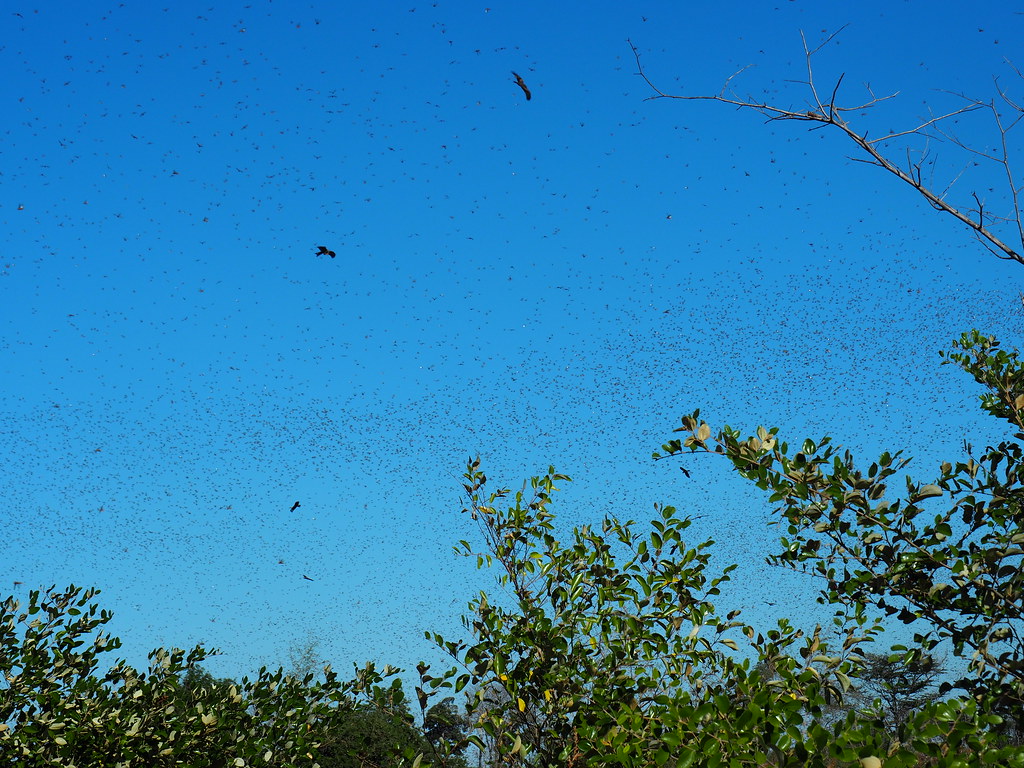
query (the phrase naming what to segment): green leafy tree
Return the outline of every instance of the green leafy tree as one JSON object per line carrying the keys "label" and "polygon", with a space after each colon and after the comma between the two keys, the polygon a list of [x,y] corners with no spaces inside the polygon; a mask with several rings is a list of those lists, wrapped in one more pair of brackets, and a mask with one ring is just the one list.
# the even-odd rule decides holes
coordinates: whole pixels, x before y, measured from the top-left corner
{"label": "green leafy tree", "polygon": [[229,696],[232,687],[238,688],[236,684],[231,678],[216,678],[199,664],[191,664],[186,670],[180,681],[177,691],[177,695],[183,703],[187,706],[212,696]]}
{"label": "green leafy tree", "polygon": [[208,654],[201,646],[188,651],[159,649],[150,654],[149,670],[141,672],[118,660],[105,670],[101,666],[102,656],[120,647],[120,641],[101,631],[112,615],[99,609],[94,599],[99,592],[71,586],[64,591],[31,592],[26,606],[11,597],[0,604],[0,752],[8,765],[23,768],[66,766],[152,767],[189,765],[198,768],[262,766],[314,766],[321,736],[356,707],[357,698],[382,708],[388,698],[380,683],[398,670],[385,669],[382,675],[369,665],[351,682],[341,683],[330,668],[324,669],[324,682],[314,683],[311,675],[302,680],[262,668],[254,679],[245,678],[239,683],[215,680],[199,668]]}
{"label": "green leafy tree", "polygon": [[400,693],[400,686],[397,682],[388,701],[378,700],[375,705],[361,705],[324,724],[319,750],[319,763],[322,768],[389,768],[400,765],[406,756],[423,753],[428,749],[421,732],[416,728],[404,697]]}
{"label": "green leafy tree", "polygon": [[894,735],[906,723],[910,716],[940,698],[938,690],[939,678],[944,672],[943,665],[930,657],[905,659],[902,654],[894,655],[867,652],[860,664],[851,688],[845,697],[847,706],[869,711],[878,711],[883,718],[887,732]]}
{"label": "green leafy tree", "polygon": [[423,719],[423,736],[433,749],[442,749],[445,744],[464,744],[470,728],[470,723],[466,715],[460,712],[456,706],[454,697],[447,697],[432,706],[427,710]]}
{"label": "green leafy tree", "polygon": [[[480,742],[477,761],[480,766],[501,765],[503,758],[499,745],[509,742],[509,734],[527,734],[527,743],[532,743],[538,734],[539,716],[529,704],[521,709],[509,706],[509,696],[504,687],[492,684],[472,697],[470,706],[473,723],[488,722],[493,724],[486,731],[480,728],[473,728],[472,733]],[[496,721],[488,715],[491,709],[502,709],[501,721]]]}
{"label": "green leafy tree", "polygon": [[834,728],[820,716],[843,692],[861,644],[879,630],[864,615],[856,616],[833,651],[817,629],[807,635],[784,620],[764,634],[738,620],[737,611],[720,618],[712,601],[733,566],[714,576],[709,571],[711,540],[690,546],[684,538],[691,521],[662,506],[642,533],[635,522],[606,517],[598,528],[575,528],[564,545],[557,537],[551,497],[568,478],[553,471],[531,481],[531,495],[501,489],[488,494],[478,460],[472,460],[465,474],[469,516],[479,524],[484,544],[482,550],[462,541],[456,550],[497,571],[498,596],[480,593],[464,622],[475,640],[461,643],[428,634],[458,663],[437,677],[421,664],[417,694],[422,707],[443,691],[477,690],[477,732],[467,738],[492,765],[567,766],[599,765],[820,766],[851,763],[885,753],[890,764],[962,765],[962,749],[970,749],[976,765],[1024,765],[1024,757],[1011,758],[987,737],[988,716],[970,698],[938,702],[904,723],[895,746],[876,719],[852,712]]}
{"label": "green leafy tree", "polygon": [[[748,438],[727,426],[715,434],[696,412],[683,418],[681,430],[689,436],[663,445],[662,456],[702,450],[727,456],[739,473],[769,493],[787,533],[773,562],[824,578],[823,601],[838,606],[842,616],[863,620],[870,609],[921,629],[903,656],[906,665],[921,664],[940,643],[949,642],[955,656],[967,661],[967,673],[952,684],[1003,717],[1000,729],[1009,743],[1018,743],[1024,728],[1024,670],[1022,612],[1024,535],[1021,507],[1021,453],[1024,374],[1017,351],[1004,351],[997,340],[974,330],[957,339],[944,361],[960,366],[983,386],[982,406],[991,416],[1009,423],[1007,439],[978,452],[966,441],[962,457],[942,463],[937,476],[925,482],[906,479],[903,493],[891,487],[908,462],[899,450],[884,453],[877,461],[857,465],[850,454],[833,446],[831,438],[798,442],[792,451],[778,440],[778,430],[760,427]],[[933,208],[963,223],[983,247],[999,258],[1024,264],[1024,225],[1020,188],[1013,166],[1024,108],[1013,92],[1024,80],[1021,71],[1011,65],[1011,86],[996,79],[994,98],[980,99],[944,91],[949,105],[929,107],[927,119],[898,127],[871,121],[897,93],[879,96],[866,85],[863,95],[850,97],[843,73],[824,82],[814,66],[818,55],[837,35],[828,35],[820,45],[810,45],[802,33],[805,77],[790,80],[803,92],[789,104],[776,95],[759,99],[736,90],[738,71],[717,94],[668,94],[647,76],[634,46],[638,72],[658,98],[715,102],[762,115],[770,122],[791,122],[839,134],[857,147],[857,160],[881,169],[916,190]],[[943,181],[932,146],[941,142],[951,155],[961,154],[965,169]],[[968,124],[984,137],[972,145],[961,139]],[[963,193],[959,187],[970,179],[976,186]]]}

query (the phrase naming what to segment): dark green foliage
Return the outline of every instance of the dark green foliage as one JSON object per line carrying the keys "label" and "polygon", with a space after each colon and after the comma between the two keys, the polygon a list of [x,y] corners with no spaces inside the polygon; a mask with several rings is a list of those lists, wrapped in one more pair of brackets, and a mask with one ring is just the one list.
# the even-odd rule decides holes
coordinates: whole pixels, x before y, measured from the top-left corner
{"label": "dark green foliage", "polygon": [[423,723],[423,736],[432,745],[437,745],[447,742],[457,743],[465,738],[468,732],[470,724],[466,715],[460,713],[455,705],[455,697],[447,697],[431,707],[426,713]]}
{"label": "dark green foliage", "polygon": [[421,733],[414,727],[412,717],[407,708],[403,705],[396,709],[359,708],[348,712],[345,717],[336,719],[322,735],[322,743],[319,754],[319,764],[324,768],[361,768],[366,765],[381,768],[390,768],[401,764],[403,754],[408,751],[417,754],[426,750]]}
{"label": "dark green foliage", "polygon": [[891,656],[887,654],[867,653],[860,664],[854,683],[845,698],[849,707],[869,711],[874,710],[876,702],[886,730],[891,734],[895,734],[899,728],[905,725],[912,714],[923,709],[940,698],[937,688],[939,679],[944,672],[943,665],[930,657],[913,657],[908,660],[901,655]]}

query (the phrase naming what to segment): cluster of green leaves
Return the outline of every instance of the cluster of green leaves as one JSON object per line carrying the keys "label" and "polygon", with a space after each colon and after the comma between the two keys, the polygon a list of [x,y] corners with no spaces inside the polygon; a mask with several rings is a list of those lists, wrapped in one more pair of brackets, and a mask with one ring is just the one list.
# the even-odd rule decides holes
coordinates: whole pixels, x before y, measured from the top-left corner
{"label": "cluster of green leaves", "polygon": [[599,529],[576,528],[565,546],[556,538],[551,496],[568,477],[550,471],[510,498],[508,489],[485,492],[486,478],[474,458],[465,475],[470,504],[466,511],[479,524],[487,550],[478,553],[465,540],[456,551],[477,558],[478,567],[496,567],[499,596],[479,595],[464,621],[475,641],[455,642],[427,633],[458,663],[435,677],[421,664],[418,694],[422,707],[438,692],[473,690],[477,730],[466,738],[491,765],[570,766],[613,764],[627,766],[851,765],[884,754],[888,765],[916,765],[923,755],[940,765],[964,765],[960,749],[972,749],[971,764],[1024,765],[1024,756],[1007,763],[1007,752],[985,741],[987,715],[971,700],[943,701],[902,722],[894,739],[874,716],[851,711],[839,723],[821,716],[848,689],[860,646],[880,630],[863,618],[847,628],[835,650],[829,648],[818,629],[808,636],[784,620],[764,635],[738,620],[738,611],[719,617],[712,601],[733,566],[716,575],[709,574],[711,540],[688,546],[684,535],[691,521],[660,505],[649,528],[640,534],[636,522],[605,517]]}
{"label": "cluster of green leaves", "polygon": [[[349,759],[334,765],[361,765],[361,743],[336,738],[367,710],[378,719],[401,708],[401,686],[382,687],[383,680],[399,671],[389,668],[380,673],[370,664],[353,681],[342,683],[328,666],[318,683],[311,674],[301,679],[262,668],[255,679],[244,678],[240,683],[213,680],[197,667],[209,655],[201,646],[190,650],[153,651],[147,672],[139,672],[120,660],[101,673],[101,655],[119,648],[121,642],[100,630],[112,617],[95,603],[97,591],[70,587],[65,591],[32,592],[25,607],[12,597],[0,604],[0,753],[3,765],[30,768],[46,766],[190,766],[197,768],[316,766],[321,746],[333,738],[333,756]],[[419,741],[401,745],[421,751]]]}

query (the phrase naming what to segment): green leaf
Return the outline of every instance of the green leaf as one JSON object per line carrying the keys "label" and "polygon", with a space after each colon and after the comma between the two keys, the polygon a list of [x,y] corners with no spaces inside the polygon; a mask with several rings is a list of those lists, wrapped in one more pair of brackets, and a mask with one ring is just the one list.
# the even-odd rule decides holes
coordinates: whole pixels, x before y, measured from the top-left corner
{"label": "green leaf", "polygon": [[697,751],[687,747],[683,747],[676,764],[677,768],[690,768],[694,763],[698,755]]}
{"label": "green leaf", "polygon": [[922,486],[910,499],[914,502],[930,498],[938,497],[943,495],[943,490],[937,485],[930,484]]}

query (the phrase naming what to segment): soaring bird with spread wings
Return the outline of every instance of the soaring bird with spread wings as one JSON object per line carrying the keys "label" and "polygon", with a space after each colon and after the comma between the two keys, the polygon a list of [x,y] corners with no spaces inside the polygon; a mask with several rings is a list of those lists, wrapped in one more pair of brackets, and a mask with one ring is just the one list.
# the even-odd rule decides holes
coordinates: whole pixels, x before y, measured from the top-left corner
{"label": "soaring bird with spread wings", "polygon": [[521,76],[517,73],[513,71],[512,73],[515,78],[515,83],[521,88],[525,95],[527,101],[529,101],[532,97],[531,91],[529,89]]}

